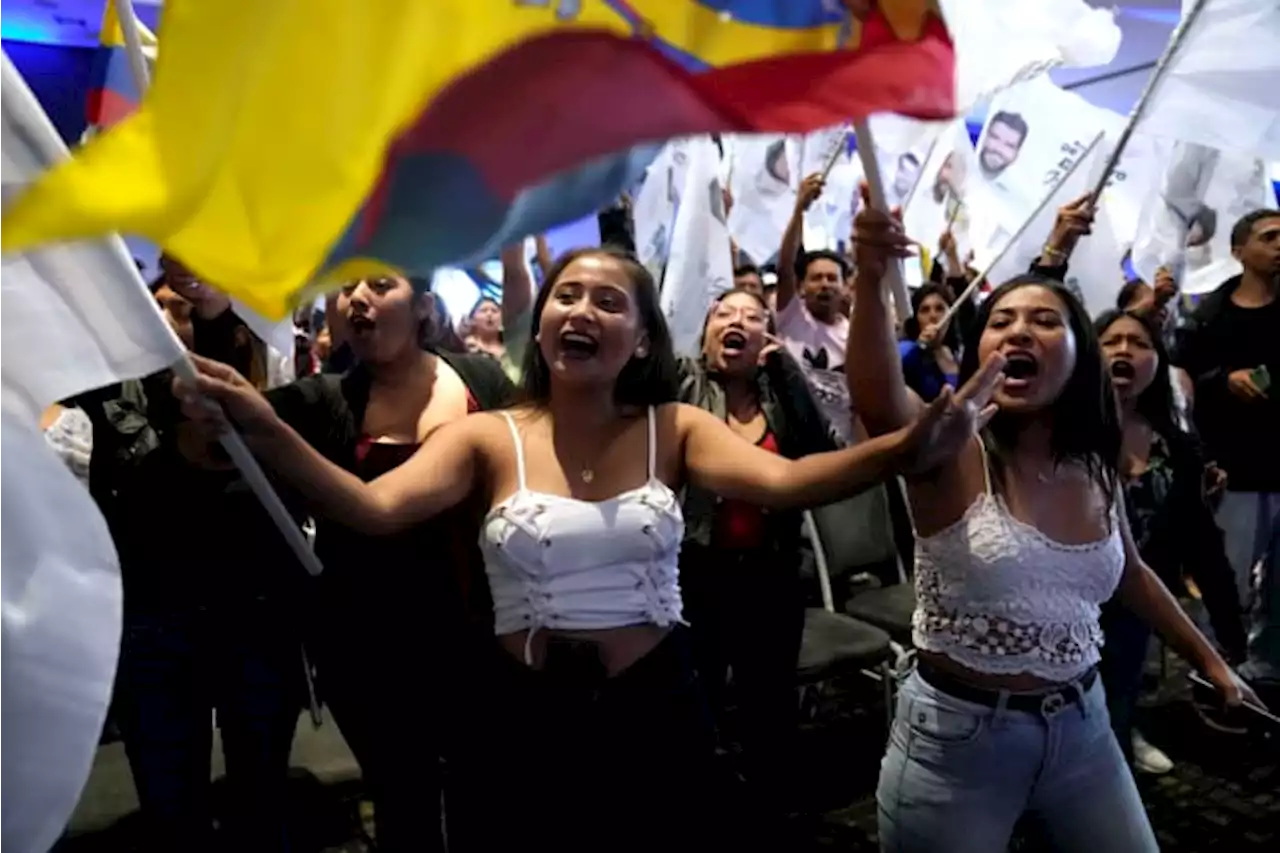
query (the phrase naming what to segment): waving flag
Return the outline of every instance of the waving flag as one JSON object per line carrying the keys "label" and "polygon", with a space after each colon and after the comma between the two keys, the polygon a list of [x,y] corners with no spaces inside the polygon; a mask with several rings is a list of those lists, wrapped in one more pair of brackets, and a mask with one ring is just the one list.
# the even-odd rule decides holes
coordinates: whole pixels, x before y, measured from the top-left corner
{"label": "waving flag", "polygon": [[[469,258],[503,227],[520,192],[596,158],[627,151],[639,143],[711,131],[804,131],[885,110],[936,119],[954,113],[954,50],[935,0],[894,0],[857,4],[857,18],[830,0],[763,3],[746,0],[398,0],[173,0],[165,5],[165,51],[141,108],[32,188],[4,215],[3,250],[118,230],[148,236],[208,279],[268,315],[281,316],[315,273],[353,274],[358,259],[423,266]],[[412,245],[430,230],[454,228],[460,222],[461,238],[429,253]]]}
{"label": "waving flag", "polygon": [[1280,25],[1280,4],[1255,0],[1183,0],[1183,18],[1195,7],[1201,7],[1147,106],[1139,125],[1142,131],[1219,150],[1237,152],[1267,159],[1280,159]]}
{"label": "waving flag", "polygon": [[[99,37],[100,47],[95,56],[92,71],[92,83],[86,105],[86,116],[91,132],[104,129],[117,123],[136,110],[142,98],[131,71],[115,0],[107,0]],[[144,49],[157,47],[155,35],[139,22],[139,33]]]}

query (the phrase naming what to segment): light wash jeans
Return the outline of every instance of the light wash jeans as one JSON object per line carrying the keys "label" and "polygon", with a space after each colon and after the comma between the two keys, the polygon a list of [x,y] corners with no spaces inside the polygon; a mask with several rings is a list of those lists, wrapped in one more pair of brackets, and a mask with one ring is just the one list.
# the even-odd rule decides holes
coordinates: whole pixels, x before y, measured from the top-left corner
{"label": "light wash jeans", "polygon": [[1063,853],[1146,853],[1159,850],[1133,779],[1110,728],[1102,680],[1097,678],[1080,702],[1031,713],[973,704],[937,690],[913,672],[901,687],[888,751],[883,761],[877,793],[881,850],[887,853],[999,853],[1006,849],[1016,822],[1026,813],[1033,815],[1053,850]]}
{"label": "light wash jeans", "polygon": [[[1239,671],[1248,680],[1280,681],[1280,551],[1280,493],[1228,492],[1224,495],[1216,516],[1217,523],[1223,531],[1226,554],[1235,572],[1238,590],[1250,622],[1248,628],[1248,660]],[[1261,574],[1255,578],[1254,569],[1261,565]]]}

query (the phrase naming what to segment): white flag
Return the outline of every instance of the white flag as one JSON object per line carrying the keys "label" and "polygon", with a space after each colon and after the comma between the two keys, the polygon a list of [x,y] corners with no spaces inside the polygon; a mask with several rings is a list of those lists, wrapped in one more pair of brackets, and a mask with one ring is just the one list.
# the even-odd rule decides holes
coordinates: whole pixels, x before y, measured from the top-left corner
{"label": "white flag", "polygon": [[[0,291],[3,297],[3,334],[0,340],[4,381],[11,392],[23,394],[35,416],[55,402],[84,391],[155,372],[184,357],[181,345],[170,330],[120,238],[114,237],[4,256]],[[6,55],[4,61],[2,119],[3,196],[7,200],[57,161],[69,155],[44,112]]]}
{"label": "white flag", "polygon": [[656,279],[660,277],[669,253],[672,229],[681,186],[677,184],[677,154],[683,160],[683,140],[674,140],[667,144],[648,168],[642,185],[634,200],[632,211],[637,258]]}
{"label": "white flag", "polygon": [[[976,164],[965,121],[958,118],[942,131],[922,167],[920,175],[903,206],[903,224],[907,234],[927,247],[931,256],[936,250],[939,239],[950,224],[962,258],[972,245],[970,233],[975,202],[972,188],[980,182],[976,178]],[[907,263],[908,284],[916,285],[931,272]]]}
{"label": "white flag", "polygon": [[1150,194],[1133,247],[1133,268],[1147,281],[1154,281],[1155,270],[1164,264],[1181,273],[1180,287],[1190,295],[1211,291],[1233,276],[1241,273],[1242,267],[1231,254],[1230,232],[1237,219],[1254,210],[1273,206],[1274,195],[1264,162],[1248,156],[1222,152],[1191,143],[1180,143],[1175,146],[1157,193]]}
{"label": "white flag", "polygon": [[778,253],[781,239],[795,206],[797,188],[801,179],[798,143],[785,135],[738,135],[733,139],[734,164],[730,186],[734,201],[728,220],[729,231],[741,249],[757,263],[766,263]]}
{"label": "white flag", "polygon": [[1205,4],[1166,69],[1138,125],[1145,132],[1225,151],[1233,151],[1272,160],[1280,159],[1280,4],[1272,0],[1183,0],[1183,15],[1199,1]]}
{"label": "white flag", "polygon": [[1091,67],[1107,65],[1116,57],[1121,41],[1121,33],[1112,11],[1093,8],[1083,0],[984,0],[980,3],[969,0],[941,0],[940,5],[956,50],[957,109],[966,111],[988,100],[1000,90],[1019,81],[1036,77],[1055,67]]}
{"label": "white flag", "polygon": [[[3,843],[6,848],[27,851],[47,850],[62,831],[86,780],[108,706],[120,637],[121,597],[118,560],[103,520],[85,490],[46,445],[36,426],[40,412],[55,401],[104,385],[149,374],[177,361],[184,354],[119,238],[52,247],[4,258],[0,287],[0,415],[3,419],[4,495],[10,497],[3,515],[3,779]],[[0,126],[4,198],[68,154],[43,111],[5,54],[3,58]]]}
{"label": "white flag", "polygon": [[730,243],[719,176],[719,151],[710,137],[697,137],[687,140],[687,169],[661,293],[661,304],[670,329],[675,349],[678,353],[694,355],[699,351],[699,338],[710,303],[715,296],[731,288],[733,283],[733,268]]}
{"label": "white flag", "polygon": [[122,601],[118,559],[107,527],[88,491],[53,452],[20,405],[12,408],[6,400],[0,408],[0,451],[5,459],[0,498],[4,503],[0,538],[3,566],[3,779],[3,847],[19,851],[47,851],[62,833],[87,779],[108,707],[120,641]]}

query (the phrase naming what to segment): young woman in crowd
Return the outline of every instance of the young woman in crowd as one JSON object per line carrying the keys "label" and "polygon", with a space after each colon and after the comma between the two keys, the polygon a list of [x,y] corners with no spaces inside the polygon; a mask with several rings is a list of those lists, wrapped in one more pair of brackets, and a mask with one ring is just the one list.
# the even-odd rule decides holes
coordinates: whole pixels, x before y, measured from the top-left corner
{"label": "young woman in crowd", "polygon": [[[1080,305],[1060,283],[1032,273],[1006,281],[982,303],[964,342],[960,381],[993,356],[1004,361],[1004,377],[993,398],[999,410],[978,439],[928,474],[908,478],[908,496],[917,531],[915,631],[918,666],[901,687],[897,712],[877,794],[883,850],[938,852],[1003,850],[1020,816],[1033,813],[1059,851],[1153,851],[1158,848],[1137,791],[1109,725],[1104,693],[1097,676],[1101,642],[1100,605],[1114,594],[1213,681],[1232,704],[1251,692],[1198,631],[1136,550],[1124,512],[1120,470],[1122,431],[1092,325]],[[887,264],[908,253],[909,243],[898,221],[865,205],[855,221],[858,279],[847,374],[858,411],[872,435],[898,429],[915,418],[922,404],[903,379],[882,281]]]}
{"label": "young woman in crowd", "polygon": [[[799,512],[772,512],[752,503],[721,499],[705,489],[688,486],[681,500],[686,532],[680,555],[680,584],[691,629],[695,664],[716,718],[722,718],[726,677],[732,667],[743,774],[751,792],[752,814],[763,822],[782,817],[789,780],[787,764],[796,723],[795,672],[804,620],[804,599],[799,577],[802,516]],[[735,289],[718,297],[710,308],[702,336],[702,356],[680,361],[680,400],[710,412],[746,441],[790,460],[836,449],[837,444],[796,363],[774,343],[772,315],[759,292]]]}
{"label": "young woman in crowd", "polygon": [[[1205,491],[1205,463],[1196,442],[1179,424],[1170,377],[1168,355],[1157,331],[1143,317],[1112,309],[1095,322],[1103,354],[1120,407],[1122,442],[1120,475],[1124,484],[1127,516],[1137,550],[1171,590],[1185,593],[1184,573],[1193,579],[1207,608],[1216,638],[1229,662],[1243,662],[1246,640],[1240,603],[1236,593],[1233,573]],[[1113,729],[1127,758],[1140,768],[1156,772],[1170,769],[1167,761],[1148,748],[1131,726],[1151,629],[1118,598],[1104,606],[1101,620],[1106,640],[1100,667]]]}
{"label": "young woman in crowd", "polygon": [[[373,806],[379,851],[443,849],[439,808],[441,800],[440,757],[450,745],[461,745],[466,714],[459,706],[466,680],[476,676],[490,622],[473,507],[459,507],[390,535],[369,535],[339,513],[318,513],[316,551],[325,569],[314,588],[308,645],[318,672],[320,692],[359,763]],[[266,395],[281,422],[288,424],[319,455],[359,481],[373,481],[411,459],[428,434],[473,412],[509,404],[513,389],[496,362],[487,356],[461,355],[423,348],[433,336],[431,299],[426,280],[389,276],[350,282],[332,299],[329,320],[341,333],[355,365],[347,373],[310,376]],[[478,578],[480,602],[466,598]],[[412,737],[405,737],[405,720],[414,718]],[[463,808],[462,801],[451,801],[452,812]],[[417,571],[425,560],[431,570]]]}
{"label": "young woman in crowd", "polygon": [[[334,464],[294,431],[233,369],[203,360],[197,389],[178,382],[188,412],[214,428],[219,421],[195,396],[200,392],[220,401],[267,464],[331,516],[369,534],[387,534],[422,522],[471,499],[488,506],[481,536],[503,666],[479,681],[493,800],[502,804],[490,823],[490,850],[507,843],[578,850],[701,849],[711,753],[710,730],[685,647],[677,559],[685,529],[677,491],[687,485],[774,509],[819,504],[857,492],[904,468],[931,467],[973,433],[973,405],[983,403],[995,373],[989,370],[953,398],[948,394],[902,428],[848,449],[790,461],[739,438],[723,420],[694,407],[675,403],[677,368],[652,277],[631,256],[606,248],[570,252],[554,266],[534,305],[535,331],[525,364],[524,404],[498,414],[464,418],[438,427],[408,461],[369,483]],[[439,573],[420,552],[418,568],[363,564],[363,572]]]}
{"label": "young woman in crowd", "polygon": [[912,314],[903,324],[902,338],[898,346],[904,377],[908,387],[926,402],[935,399],[945,386],[955,387],[959,369],[957,358],[959,339],[955,324],[949,322],[944,330],[941,325],[953,298],[948,287],[930,282],[914,290],[911,296]]}

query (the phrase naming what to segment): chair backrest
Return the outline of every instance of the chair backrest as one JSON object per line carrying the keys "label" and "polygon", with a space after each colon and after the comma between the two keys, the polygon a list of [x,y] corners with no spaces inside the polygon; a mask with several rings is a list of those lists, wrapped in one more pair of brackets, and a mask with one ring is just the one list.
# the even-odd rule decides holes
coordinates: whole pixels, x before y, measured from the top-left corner
{"label": "chair backrest", "polygon": [[[886,486],[878,486],[854,497],[813,509],[808,514],[807,527],[821,568],[828,578],[838,583],[852,574],[867,572],[877,576],[883,585],[891,585],[904,580],[890,509]],[[891,483],[887,488],[897,488],[896,483]]]}

